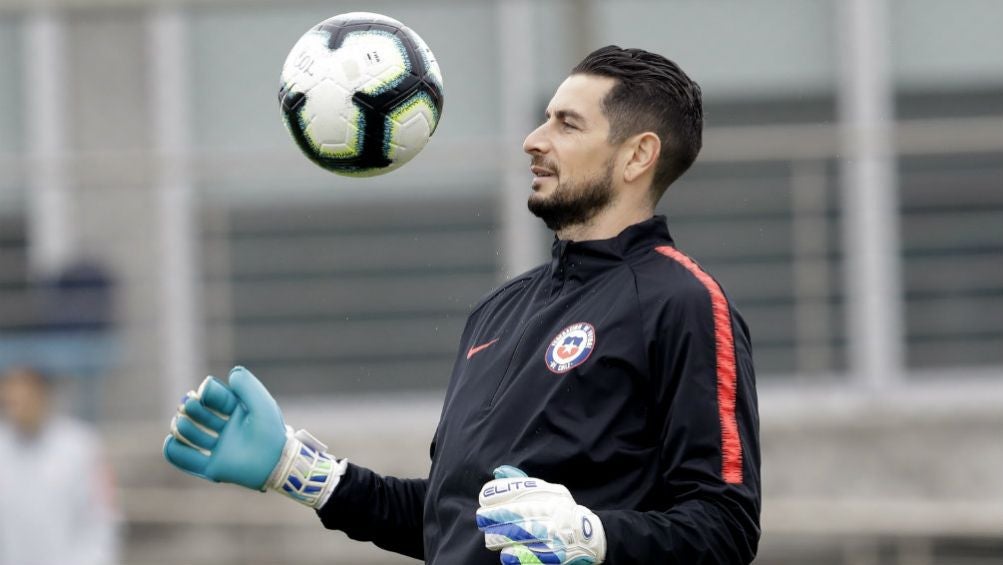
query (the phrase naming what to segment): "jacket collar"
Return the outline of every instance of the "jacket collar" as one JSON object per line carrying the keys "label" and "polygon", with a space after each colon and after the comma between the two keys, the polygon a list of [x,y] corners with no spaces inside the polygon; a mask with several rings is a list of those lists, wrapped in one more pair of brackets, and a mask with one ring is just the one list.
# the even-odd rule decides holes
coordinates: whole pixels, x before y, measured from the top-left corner
{"label": "jacket collar", "polygon": [[658,245],[673,244],[664,216],[657,215],[645,221],[629,226],[616,236],[609,239],[574,242],[555,238],[552,247],[551,270],[553,277],[560,280],[571,279],[583,279],[596,272],[604,270],[632,256],[646,252]]}

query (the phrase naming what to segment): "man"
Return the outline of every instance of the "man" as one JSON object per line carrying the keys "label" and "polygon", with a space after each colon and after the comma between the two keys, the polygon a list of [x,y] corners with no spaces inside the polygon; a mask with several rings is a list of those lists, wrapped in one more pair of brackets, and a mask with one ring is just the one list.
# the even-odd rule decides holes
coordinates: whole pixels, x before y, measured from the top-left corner
{"label": "man", "polygon": [[117,510],[113,503],[112,482],[109,468],[100,456],[100,442],[90,429],[82,423],[54,416],[52,409],[52,384],[47,376],[30,368],[14,368],[0,376],[0,405],[4,421],[0,428],[0,565],[53,565],[70,563],[84,565],[108,565],[118,561]]}
{"label": "man", "polygon": [[324,446],[304,432],[285,431],[280,412],[260,383],[242,367],[231,372],[229,386],[210,378],[186,397],[165,444],[165,457],[180,468],[211,479],[282,492],[317,509],[324,525],[393,551],[442,565],[490,563],[519,563],[627,564],[648,563],[749,563],[758,546],[760,513],[758,423],[754,378],[747,328],[714,279],[674,247],[663,219],[652,214],[664,190],[692,164],[701,146],[702,116],[700,89],[672,61],[646,51],[608,46],[587,56],[556,91],[543,124],[524,141],[534,177],[528,207],[556,233],[551,262],[513,279],[484,298],[468,318],[431,451],[430,478],[412,481],[383,476],[327,454]]}

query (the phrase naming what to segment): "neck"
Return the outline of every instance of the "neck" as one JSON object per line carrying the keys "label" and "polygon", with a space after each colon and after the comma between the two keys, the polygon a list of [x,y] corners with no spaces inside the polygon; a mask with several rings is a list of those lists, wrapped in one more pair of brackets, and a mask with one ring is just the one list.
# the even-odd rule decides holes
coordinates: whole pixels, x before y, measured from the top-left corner
{"label": "neck", "polygon": [[654,212],[652,208],[638,208],[622,209],[612,206],[600,212],[587,222],[566,226],[556,232],[558,239],[578,242],[583,241],[609,239],[615,237],[628,227],[649,219],[653,216]]}
{"label": "neck", "polygon": [[34,441],[39,437],[44,429],[45,425],[45,421],[27,421],[15,423],[13,427],[17,436],[26,441]]}

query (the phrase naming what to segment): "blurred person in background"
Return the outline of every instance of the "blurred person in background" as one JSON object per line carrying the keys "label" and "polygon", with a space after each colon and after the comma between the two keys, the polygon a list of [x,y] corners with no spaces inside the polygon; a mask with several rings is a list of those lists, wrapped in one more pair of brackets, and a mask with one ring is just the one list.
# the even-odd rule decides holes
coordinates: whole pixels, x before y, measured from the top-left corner
{"label": "blurred person in background", "polygon": [[100,439],[88,424],[57,415],[54,406],[54,383],[49,376],[29,367],[7,369],[0,377],[0,488],[0,565],[108,565],[117,563],[119,548],[117,518],[110,467],[106,464]]}
{"label": "blurred person in background", "polygon": [[607,46],[588,55],[554,93],[542,124],[523,142],[533,176],[528,206],[555,234],[551,261],[515,278],[487,295],[469,315],[431,449],[432,467],[427,480],[387,477],[333,456],[310,434],[288,428],[275,401],[257,378],[241,366],[232,370],[227,384],[211,377],[184,398],[164,444],[164,456],[174,465],[199,477],[280,493],[316,509],[324,525],[380,547],[439,565],[507,564],[620,565],[643,563],[747,564],[755,557],[759,541],[760,481],[757,398],[748,328],[715,280],[675,246],[663,217],[654,215],[655,203],[695,160],[703,141],[701,89],[672,61],[648,51]]}

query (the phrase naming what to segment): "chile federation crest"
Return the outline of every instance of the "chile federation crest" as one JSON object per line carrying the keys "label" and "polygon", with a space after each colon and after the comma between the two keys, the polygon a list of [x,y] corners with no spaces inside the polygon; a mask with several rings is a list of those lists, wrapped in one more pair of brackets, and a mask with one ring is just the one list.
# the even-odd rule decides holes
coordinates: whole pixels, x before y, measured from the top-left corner
{"label": "chile federation crest", "polygon": [[594,349],[595,345],[595,329],[590,323],[580,322],[571,325],[562,330],[551,342],[545,354],[545,361],[549,370],[558,374],[563,374],[580,365],[586,361]]}

